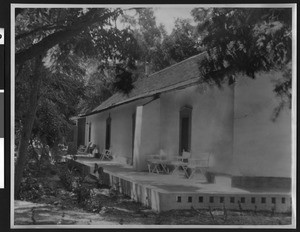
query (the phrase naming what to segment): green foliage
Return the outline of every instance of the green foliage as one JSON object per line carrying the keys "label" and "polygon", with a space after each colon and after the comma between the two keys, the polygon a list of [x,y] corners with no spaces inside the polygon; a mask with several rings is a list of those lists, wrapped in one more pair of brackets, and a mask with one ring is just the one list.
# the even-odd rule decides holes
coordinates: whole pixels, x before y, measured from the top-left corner
{"label": "green foliage", "polygon": [[260,9],[252,8],[215,8],[210,10],[210,14],[205,14],[207,18],[198,25],[200,32],[205,34],[202,43],[207,51],[208,57],[202,63],[203,68],[202,71],[206,81],[213,81],[219,84],[226,78],[236,73],[241,73],[255,79],[255,74],[263,71],[278,70],[282,69],[291,59],[291,21],[287,18],[291,13],[290,9],[270,9],[264,8]]}
{"label": "green foliage", "polygon": [[42,184],[38,181],[38,179],[33,177],[27,176],[29,177],[26,177],[22,180],[20,188],[20,199],[31,201],[39,199],[41,196],[45,194],[45,191]]}
{"label": "green foliage", "polygon": [[68,191],[72,191],[73,187],[74,179],[71,173],[65,172],[61,173],[60,173],[59,177],[64,186]]}
{"label": "green foliage", "polygon": [[28,153],[26,165],[24,172],[23,178],[21,182],[20,191],[20,199],[31,201],[35,200],[39,200],[43,195],[51,195],[56,196],[56,191],[51,187],[47,181],[42,181],[43,177],[51,175],[55,175],[58,169],[55,162],[53,162],[52,158],[49,154],[49,150],[47,146],[44,145],[38,141],[33,141],[32,145],[28,146]]}
{"label": "green foliage", "polygon": [[133,88],[133,84],[132,73],[122,68],[118,67],[118,69],[116,77],[114,82],[113,85],[117,90],[118,91],[120,91],[126,94],[130,94],[129,93]]}
{"label": "green foliage", "polygon": [[177,19],[175,22],[175,27],[170,35],[165,38],[162,45],[166,50],[166,51],[169,55],[170,59],[176,62],[179,62],[199,53],[199,44],[197,43],[198,35],[197,37],[197,32],[195,26],[192,26],[189,20],[185,19]]}
{"label": "green foliage", "polygon": [[[134,36],[137,41],[138,48],[134,49],[140,52],[139,61],[143,67],[147,62],[150,69],[149,74],[163,69],[173,64],[181,61],[199,53],[198,32],[188,19],[177,19],[175,22],[175,26],[171,34],[168,35],[163,25],[157,25],[154,13],[154,9],[148,8],[138,8],[134,16],[123,15],[123,23],[127,24],[133,28]],[[139,76],[143,78],[144,66],[139,72]]]}
{"label": "green foliage", "polygon": [[91,196],[91,191],[90,187],[86,186],[83,184],[84,180],[84,176],[82,176],[76,172],[77,171],[68,164],[64,164],[66,165],[61,166],[59,170],[59,177],[61,181],[67,190],[72,192],[77,195],[76,196],[78,205],[79,204],[86,204],[90,199],[92,195]]}
{"label": "green foliage", "polygon": [[78,185],[77,186],[73,191],[76,195],[77,197],[77,203],[80,204],[85,204],[90,200],[91,196],[91,189],[83,185],[82,186],[82,181],[79,181]]}
{"label": "green foliage", "polygon": [[74,189],[76,184],[75,177],[74,173],[69,169],[68,164],[68,163],[65,164],[60,166],[59,171],[58,169],[58,174],[60,179],[62,183],[68,191],[72,191]]}
{"label": "green foliage", "polygon": [[161,45],[163,38],[166,34],[166,32],[163,26],[158,26],[154,14],[154,10],[150,8],[139,8],[135,10],[136,14],[133,16],[129,16],[124,13],[122,22],[128,27],[133,28],[132,32],[135,39],[137,41],[134,50],[138,54],[136,57],[142,67],[141,68],[137,67],[137,75],[143,78],[144,70],[144,65],[147,61],[149,63],[151,68],[150,72],[157,71],[169,65],[164,58],[164,54],[161,48]]}
{"label": "green foliage", "polygon": [[201,42],[203,47],[207,52],[207,57],[201,62],[200,67],[204,81],[211,84],[216,84],[220,86],[227,81],[231,83],[235,76],[242,74],[254,79],[257,74],[263,72],[268,72],[272,70],[285,72],[283,80],[279,81],[275,86],[274,90],[283,100],[277,110],[282,108],[284,104],[290,107],[291,93],[291,72],[287,71],[289,63],[291,62],[292,46],[292,22],[291,18],[292,14],[291,9],[287,8],[209,8],[203,9],[199,8],[192,11],[194,18],[199,21],[198,30],[202,38]]}
{"label": "green foliage", "polygon": [[88,79],[85,85],[84,95],[83,96],[78,104],[78,109],[77,107],[79,113],[85,113],[89,112],[99,105],[114,93],[113,87],[113,83],[115,74],[114,68],[103,64],[97,61],[93,60],[86,66],[89,71],[86,77]]}
{"label": "green foliage", "polygon": [[76,147],[74,142],[70,142],[69,141],[68,146],[67,154],[72,155],[76,155],[77,153],[77,147]]}
{"label": "green foliage", "polygon": [[[35,9],[27,9],[18,15],[16,26],[16,41],[17,48],[16,59],[16,63],[19,64],[31,59],[36,56],[44,54],[59,43],[60,49],[61,47],[58,57],[76,50],[77,54],[94,55],[95,51],[91,48],[91,44],[93,47],[97,38],[93,38],[96,40],[91,40],[91,33],[86,33],[87,29],[92,30],[95,28],[103,28],[111,23],[111,19],[115,19],[117,15],[121,14],[121,9],[97,8],[88,9],[76,8],[39,8]],[[77,42],[81,42],[84,40],[89,42],[82,46],[76,46]],[[108,36],[100,39],[110,39]]]}
{"label": "green foliage", "polygon": [[[120,30],[113,26],[111,24],[121,12],[119,9],[99,8],[100,9],[62,8],[32,8],[21,11],[16,18],[16,56],[22,53],[29,53],[37,45],[47,40],[49,44],[53,40],[58,41],[43,52],[44,60],[43,74],[41,77],[43,82],[42,87],[39,91],[39,105],[37,111],[37,117],[34,125],[32,137],[38,137],[52,147],[68,134],[72,128],[72,124],[69,119],[73,116],[78,114],[77,106],[80,102],[88,100],[95,100],[97,96],[90,98],[92,92],[86,96],[84,95],[89,92],[89,87],[96,89],[100,85],[96,86],[86,85],[86,70],[83,64],[89,59],[99,60],[105,65],[109,59],[116,59],[127,64],[127,66],[132,67],[137,56],[135,50],[136,44],[131,32],[128,28]],[[29,104],[29,95],[32,90],[30,81],[32,78],[34,68],[30,58],[27,62],[23,62],[17,65],[16,86],[16,121],[17,131],[21,132],[25,121],[25,117]],[[104,95],[97,102],[97,104],[110,96],[112,90],[108,89],[108,91],[103,91],[99,94]],[[69,37],[70,33],[75,33],[74,36]],[[95,106],[95,103],[90,104]]]}
{"label": "green foliage", "polygon": [[50,154],[49,150],[49,146],[46,146],[38,141],[34,141],[34,146],[33,144],[29,145],[27,151],[28,155],[26,156],[27,160],[24,175],[26,177],[32,175],[36,177],[40,176],[44,176],[48,174],[51,170],[55,169],[53,160],[51,155]]}

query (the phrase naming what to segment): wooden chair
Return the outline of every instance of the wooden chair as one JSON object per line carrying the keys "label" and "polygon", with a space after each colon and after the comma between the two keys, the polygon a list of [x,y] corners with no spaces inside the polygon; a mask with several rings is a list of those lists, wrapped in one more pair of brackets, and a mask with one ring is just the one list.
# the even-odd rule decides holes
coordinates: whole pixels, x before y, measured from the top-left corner
{"label": "wooden chair", "polygon": [[82,151],[78,150],[76,156],[77,157],[85,158],[89,157],[90,158],[94,157],[93,151],[97,148],[97,146],[91,142],[84,148],[84,151]]}
{"label": "wooden chair", "polygon": [[191,179],[198,170],[199,172],[205,176],[207,171],[209,167],[209,159],[211,154],[209,153],[201,153],[200,156],[200,158],[190,158],[188,163],[187,168],[190,169],[190,173],[191,172],[188,176],[189,179]]}
{"label": "wooden chair", "polygon": [[187,167],[189,159],[190,159],[191,155],[189,152],[183,151],[182,154],[182,156],[175,156],[171,162],[170,163],[174,168],[172,174],[174,174],[180,172],[180,168],[182,169],[186,177],[187,175],[188,177],[188,173],[187,171],[188,167]]}
{"label": "wooden chair", "polygon": [[107,160],[111,161],[113,158],[111,150],[107,149],[104,149],[102,153],[100,155],[100,160],[102,161]]}
{"label": "wooden chair", "polygon": [[86,146],[84,146],[80,145],[77,151],[77,154],[82,155],[88,154],[89,152],[90,147],[92,144],[92,142],[91,142]]}

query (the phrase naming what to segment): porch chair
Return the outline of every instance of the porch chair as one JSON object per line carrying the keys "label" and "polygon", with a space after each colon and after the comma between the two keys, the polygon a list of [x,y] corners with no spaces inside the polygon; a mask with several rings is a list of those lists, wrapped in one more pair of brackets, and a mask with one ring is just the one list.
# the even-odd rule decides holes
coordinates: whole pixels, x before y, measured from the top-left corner
{"label": "porch chair", "polygon": [[102,153],[100,155],[100,160],[102,161],[107,160],[111,161],[113,158],[111,150],[107,149],[104,149]]}
{"label": "porch chair", "polygon": [[76,157],[93,157],[93,153],[92,155],[94,148],[95,150],[97,146],[91,142],[84,148],[84,151],[80,151],[79,149],[77,152]]}
{"label": "porch chair", "polygon": [[89,142],[87,146],[81,145],[79,147],[77,151],[77,154],[81,155],[88,154],[90,147],[92,144],[92,142]]}
{"label": "porch chair", "polygon": [[187,169],[190,169],[190,173],[188,176],[189,180],[190,179],[194,176],[197,171],[200,171],[201,174],[205,176],[206,176],[207,171],[209,167],[209,159],[211,154],[207,152],[203,152],[205,153],[201,153],[200,156],[202,158],[193,158],[189,159],[188,166],[187,164]]}
{"label": "porch chair", "polygon": [[183,151],[181,156],[175,156],[173,159],[170,163],[174,168],[172,172],[172,175],[179,172],[181,167],[183,171],[185,176],[188,176],[188,172],[187,171],[188,167],[187,167],[189,160],[191,156],[191,153],[189,152]]}

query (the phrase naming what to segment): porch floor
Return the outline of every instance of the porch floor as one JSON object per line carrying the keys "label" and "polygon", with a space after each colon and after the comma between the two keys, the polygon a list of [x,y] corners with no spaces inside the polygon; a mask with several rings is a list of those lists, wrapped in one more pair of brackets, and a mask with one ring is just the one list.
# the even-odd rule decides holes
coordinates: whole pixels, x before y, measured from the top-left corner
{"label": "porch floor", "polygon": [[115,176],[121,177],[126,180],[136,182],[140,184],[160,190],[162,192],[175,192],[182,193],[186,192],[193,193],[234,193],[238,194],[253,193],[288,193],[290,190],[282,189],[271,189],[259,188],[248,190],[240,188],[234,188],[230,186],[220,184],[210,183],[206,183],[204,179],[199,175],[195,175],[195,177],[188,179],[183,176],[178,175],[149,173],[150,172],[139,172],[134,170],[132,166],[122,164],[111,161],[99,161],[99,159],[93,158],[78,158],[76,161],[89,167],[90,167],[90,174],[96,176],[93,172],[95,163],[102,167],[105,173],[112,174]]}
{"label": "porch floor", "polygon": [[225,202],[230,209],[239,209],[242,203],[243,207],[252,210],[270,210],[276,204],[276,211],[286,212],[290,211],[291,199],[291,195],[289,191],[280,189],[253,189],[249,190],[231,187],[228,183],[224,184],[220,183],[206,183],[202,178],[196,178],[202,176],[195,176],[195,178],[189,179],[179,175],[161,174],[135,171],[132,166],[128,166],[111,161],[101,161],[95,158],[79,158],[75,161],[89,168],[90,174],[98,177],[98,174],[94,174],[94,168],[96,163],[103,168],[103,172],[109,175],[111,185],[121,185],[125,194],[129,195],[136,200],[151,207],[157,211],[173,209],[181,209],[193,207],[197,208],[216,207],[222,207]]}

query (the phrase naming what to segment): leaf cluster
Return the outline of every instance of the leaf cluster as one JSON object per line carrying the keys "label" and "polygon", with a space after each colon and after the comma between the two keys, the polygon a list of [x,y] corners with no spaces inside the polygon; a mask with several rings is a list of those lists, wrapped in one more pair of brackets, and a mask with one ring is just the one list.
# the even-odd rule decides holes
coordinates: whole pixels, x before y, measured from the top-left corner
{"label": "leaf cluster", "polygon": [[257,73],[266,72],[273,70],[280,70],[290,62],[291,58],[291,45],[292,41],[291,34],[291,9],[245,8],[216,8],[212,9],[198,9],[193,11],[195,19],[203,19],[199,22],[198,31],[204,35],[201,42],[208,54],[207,58],[202,61],[200,69],[204,77],[207,82],[213,82],[219,85],[223,83],[225,79],[239,73],[254,78]]}
{"label": "leaf cluster", "polygon": [[274,121],[285,106],[291,109],[291,99],[292,75],[291,71],[292,49],[292,10],[289,8],[200,8],[192,10],[192,14],[198,22],[198,31],[201,36],[201,45],[207,52],[207,56],[200,64],[200,71],[202,74],[204,82],[221,87],[226,81],[231,84],[235,81],[237,76],[247,76],[255,80],[256,75],[263,72],[277,71],[282,73],[282,78],[275,83],[273,91],[279,97],[280,101],[278,105],[274,110],[272,120]]}

